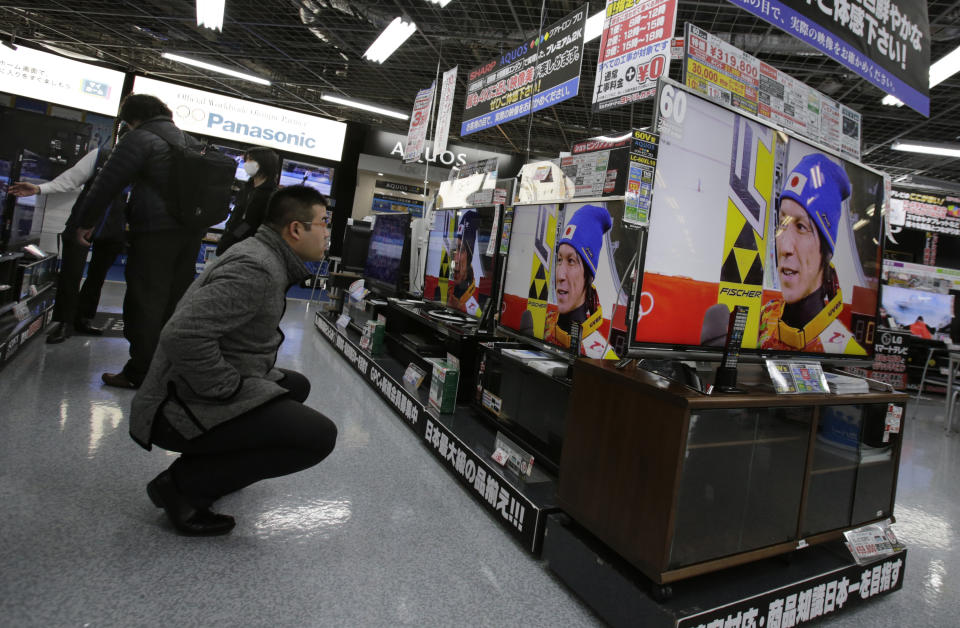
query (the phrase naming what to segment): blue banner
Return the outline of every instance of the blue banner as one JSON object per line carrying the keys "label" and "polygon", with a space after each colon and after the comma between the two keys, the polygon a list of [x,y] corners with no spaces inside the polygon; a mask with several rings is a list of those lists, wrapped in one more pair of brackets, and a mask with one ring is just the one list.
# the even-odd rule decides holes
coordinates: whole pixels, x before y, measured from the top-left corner
{"label": "blue banner", "polygon": [[840,63],[885,92],[898,98],[911,108],[929,117],[929,88],[930,40],[927,6],[923,0],[811,0],[790,2],[774,0],[728,0],[733,4],[751,13],[812,46]]}

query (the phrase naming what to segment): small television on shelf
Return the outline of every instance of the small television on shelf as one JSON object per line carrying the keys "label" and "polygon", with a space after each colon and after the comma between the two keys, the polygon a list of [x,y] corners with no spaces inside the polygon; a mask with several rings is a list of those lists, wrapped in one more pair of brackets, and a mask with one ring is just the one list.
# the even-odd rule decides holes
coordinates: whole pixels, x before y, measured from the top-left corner
{"label": "small television on shelf", "polygon": [[491,239],[495,239],[496,213],[498,209],[492,206],[454,210],[439,210],[434,213],[433,223],[429,234],[423,293],[424,299],[478,319],[491,305],[491,299],[495,297],[496,273],[496,251],[490,248]]}
{"label": "small television on shelf", "polygon": [[948,332],[954,317],[954,295],[934,292],[891,285],[883,285],[881,291],[881,306],[889,320],[899,327],[908,329],[920,319],[931,330]]}
{"label": "small television on shelf", "polygon": [[[47,197],[43,195],[29,196],[19,198],[8,194],[4,200],[4,214],[9,217],[9,233],[5,233],[8,250],[15,250],[26,244],[39,242],[44,218]],[[29,150],[23,150],[21,155],[18,180],[29,182],[37,185],[48,182],[57,176],[58,172],[50,160]]]}
{"label": "small television on shelf", "polygon": [[883,181],[881,173],[790,134],[768,123],[715,103],[666,79],[659,88],[656,127],[661,135],[649,222],[639,275],[631,301],[633,330],[630,336],[630,355],[640,356],[665,350],[689,350],[706,359],[721,359],[730,313],[736,304],[748,307],[742,358],[753,359],[774,355],[815,357],[839,362],[872,357],[881,264]]}
{"label": "small television on shelf", "polygon": [[504,278],[500,325],[551,348],[577,356],[613,359],[625,355],[628,329],[627,319],[630,270],[634,263],[640,233],[623,222],[624,204],[622,200],[535,205],[517,205],[514,209]]}
{"label": "small television on shelf", "polygon": [[341,267],[342,271],[361,273],[364,269],[370,243],[372,229],[370,223],[356,221],[346,226],[341,257]]}
{"label": "small television on shelf", "polygon": [[281,166],[280,186],[285,187],[293,185],[306,185],[317,190],[326,196],[331,194],[334,171],[332,167],[284,159]]}
{"label": "small television on shelf", "polygon": [[245,151],[240,149],[225,146],[216,144],[211,145],[222,153],[234,159],[237,165],[235,173],[235,179],[244,182],[248,180],[249,176],[244,169],[245,158],[244,160]]}
{"label": "small television on shelf", "polygon": [[365,261],[363,273],[366,288],[380,296],[394,296],[400,292],[403,285],[408,264],[409,249],[410,215],[406,213],[376,215],[370,238],[367,257]]}

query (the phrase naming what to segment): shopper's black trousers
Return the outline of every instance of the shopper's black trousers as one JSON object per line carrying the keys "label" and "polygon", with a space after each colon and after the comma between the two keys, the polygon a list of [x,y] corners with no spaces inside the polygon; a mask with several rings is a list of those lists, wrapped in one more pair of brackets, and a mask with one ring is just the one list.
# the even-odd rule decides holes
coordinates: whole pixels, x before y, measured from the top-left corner
{"label": "shopper's black trousers", "polygon": [[156,418],[151,439],[156,446],[183,453],[169,468],[179,492],[198,507],[206,507],[220,497],[264,479],[286,475],[311,467],[326,458],[333,450],[337,435],[336,425],[322,414],[303,404],[309,393],[310,385],[306,377],[295,371],[280,369],[286,377],[277,382],[289,392],[220,425],[193,440],[186,440],[171,428],[160,412]]}
{"label": "shopper's black trousers", "polygon": [[[62,233],[62,247],[56,297],[53,313],[53,320],[72,325],[77,319],[92,319],[96,314],[103,284],[109,269],[123,249],[123,242],[94,241],[91,249],[76,242],[75,231]],[[88,251],[92,251],[86,279],[80,287]]]}
{"label": "shopper's black trousers", "polygon": [[196,262],[203,234],[172,230],[168,231],[145,233],[133,233],[128,236],[128,258],[125,272],[126,290],[123,306],[124,334],[130,345],[130,358],[121,372],[133,383],[139,386],[147,372],[163,326],[173,313],[177,304],[196,274]]}

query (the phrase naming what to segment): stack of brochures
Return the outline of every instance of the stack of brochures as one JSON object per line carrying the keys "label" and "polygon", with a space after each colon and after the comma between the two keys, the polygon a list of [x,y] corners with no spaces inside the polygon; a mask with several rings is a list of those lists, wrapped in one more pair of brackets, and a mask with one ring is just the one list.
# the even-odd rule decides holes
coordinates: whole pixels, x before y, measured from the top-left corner
{"label": "stack of brochures", "polygon": [[829,388],[831,393],[838,394],[864,393],[869,392],[869,386],[867,381],[861,378],[833,373],[825,373]]}

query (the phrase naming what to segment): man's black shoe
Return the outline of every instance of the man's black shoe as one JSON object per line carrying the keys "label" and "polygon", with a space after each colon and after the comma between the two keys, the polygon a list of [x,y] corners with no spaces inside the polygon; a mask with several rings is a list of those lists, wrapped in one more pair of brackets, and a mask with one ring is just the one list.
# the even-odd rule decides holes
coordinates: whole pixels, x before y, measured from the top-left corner
{"label": "man's black shoe", "polygon": [[133,382],[126,377],[123,372],[118,373],[103,373],[101,377],[104,384],[115,387],[131,389],[139,388],[139,384]]}
{"label": "man's black shoe", "polygon": [[102,328],[92,325],[90,319],[80,318],[75,321],[74,326],[74,331],[77,333],[95,336],[102,336],[103,332]]}
{"label": "man's black shoe", "polygon": [[169,471],[164,471],[147,485],[147,493],[154,505],[165,510],[166,514],[177,531],[184,535],[197,536],[210,536],[227,534],[235,527],[235,520],[231,516],[215,513],[206,508],[198,508],[192,505],[177,489]]}
{"label": "man's black shoe", "polygon": [[61,343],[69,337],[69,331],[67,325],[61,322],[56,322],[54,328],[46,335],[46,344],[56,344]]}

